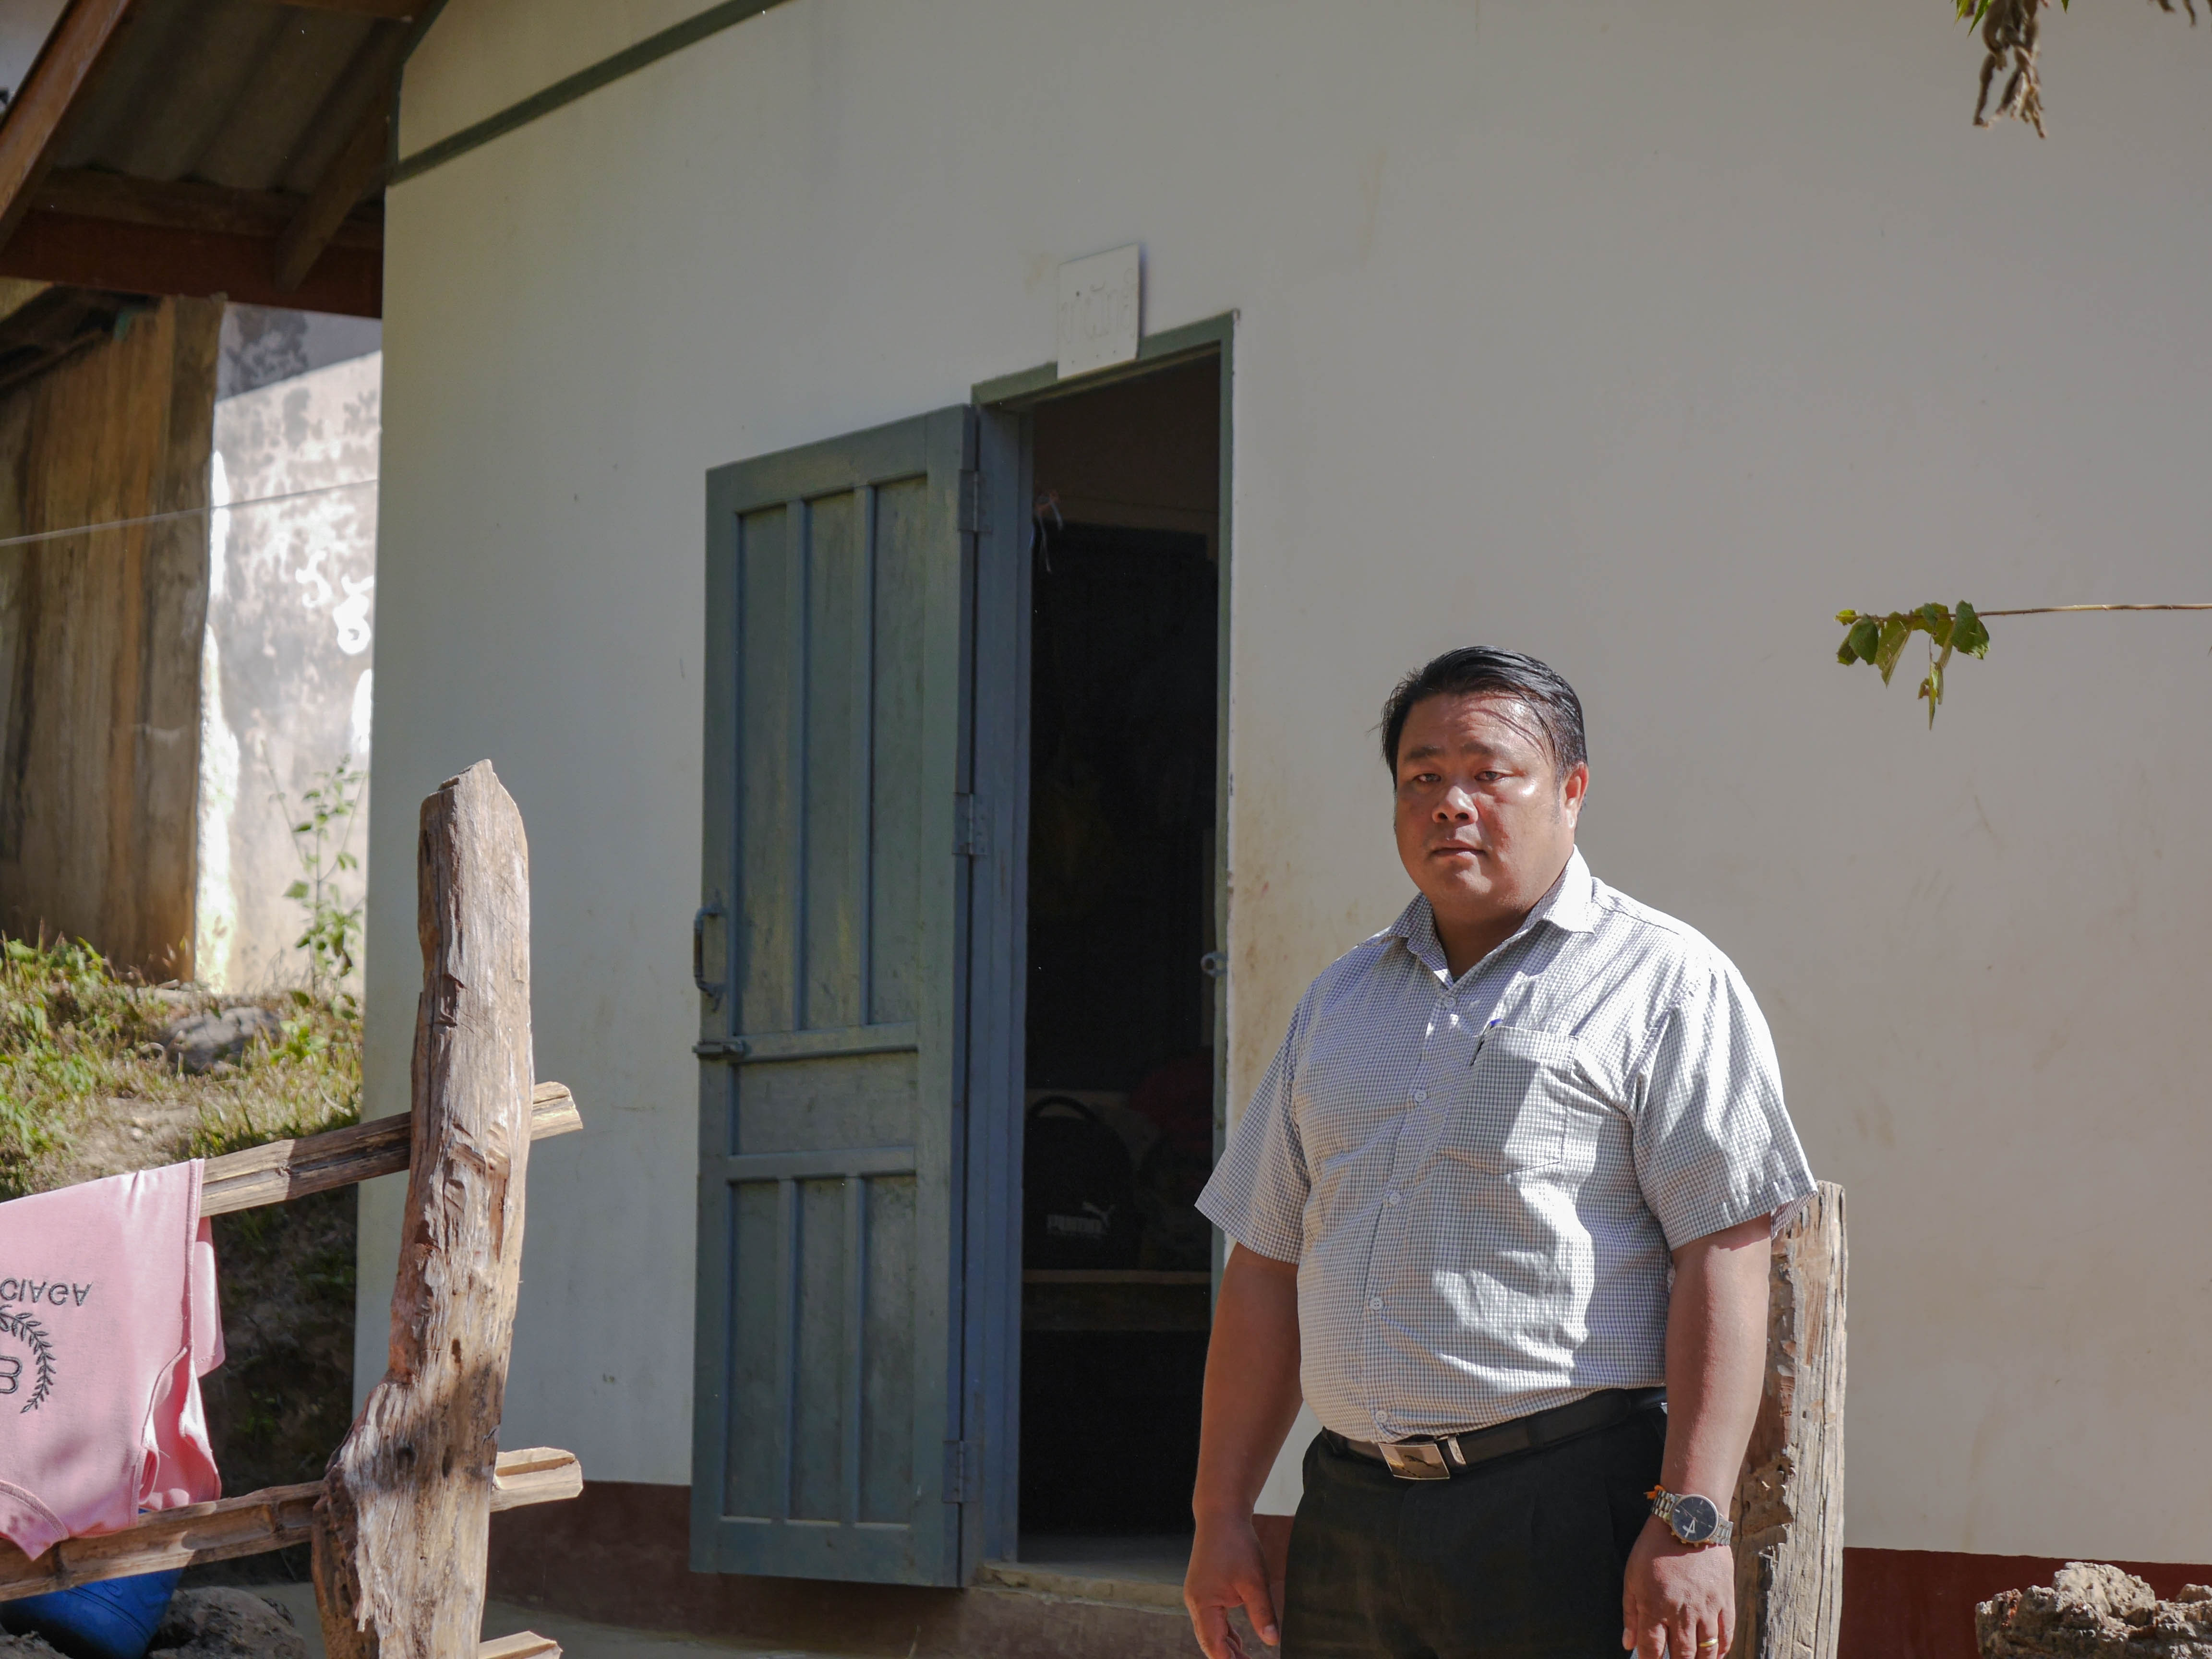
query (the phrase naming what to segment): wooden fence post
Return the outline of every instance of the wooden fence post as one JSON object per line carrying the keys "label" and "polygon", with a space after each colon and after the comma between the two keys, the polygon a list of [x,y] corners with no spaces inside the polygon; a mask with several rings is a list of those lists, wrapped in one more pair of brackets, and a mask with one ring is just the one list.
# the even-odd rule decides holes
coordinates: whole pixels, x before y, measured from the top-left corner
{"label": "wooden fence post", "polygon": [[412,1154],[386,1372],[329,1466],[315,1513],[313,1565],[330,1659],[468,1659],[478,1653],[495,1467],[521,1251],[532,1096],[527,853],[520,812],[486,761],[449,781],[423,802],[418,849],[418,930],[426,968],[412,1058]]}
{"label": "wooden fence post", "polygon": [[1843,1188],[1824,1182],[1772,1241],[1768,1355],[1764,1396],[1735,1503],[1738,1626],[1734,1659],[1835,1659],[1841,1609],[1844,1497],[1844,1424],[1847,1255]]}

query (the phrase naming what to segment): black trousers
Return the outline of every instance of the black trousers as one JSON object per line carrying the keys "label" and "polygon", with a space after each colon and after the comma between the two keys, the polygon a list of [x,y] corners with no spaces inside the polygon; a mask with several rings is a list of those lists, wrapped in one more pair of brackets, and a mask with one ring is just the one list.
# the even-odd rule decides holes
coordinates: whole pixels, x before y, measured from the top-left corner
{"label": "black trousers", "polygon": [[1291,1532],[1283,1619],[1283,1659],[1620,1659],[1625,1564],[1650,1512],[1646,1492],[1658,1483],[1666,1418],[1656,1405],[1621,1423],[1535,1451],[1493,1460],[1447,1481],[1402,1481],[1380,1464],[1331,1449],[1319,1436],[1304,1460],[1304,1491]]}

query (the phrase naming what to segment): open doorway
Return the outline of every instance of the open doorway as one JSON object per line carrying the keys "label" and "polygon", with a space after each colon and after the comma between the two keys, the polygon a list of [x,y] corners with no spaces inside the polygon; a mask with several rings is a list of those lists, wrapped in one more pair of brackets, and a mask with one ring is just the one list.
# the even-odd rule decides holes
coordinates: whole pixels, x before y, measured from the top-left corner
{"label": "open doorway", "polygon": [[1212,355],[1035,405],[1028,423],[1036,519],[1030,553],[1030,732],[1018,1553],[1024,1560],[1178,1577],[1186,1559],[1212,1289],[1212,1234],[1193,1204],[1213,1164],[1218,951],[1217,711],[1220,596],[1219,361]]}

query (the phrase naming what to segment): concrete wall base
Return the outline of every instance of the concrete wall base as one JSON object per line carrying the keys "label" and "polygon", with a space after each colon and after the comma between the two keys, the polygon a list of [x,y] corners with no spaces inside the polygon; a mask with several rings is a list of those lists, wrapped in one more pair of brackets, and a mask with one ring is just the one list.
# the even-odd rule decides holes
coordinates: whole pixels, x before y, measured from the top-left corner
{"label": "concrete wall base", "polygon": [[[930,1659],[1007,1659],[1046,1653],[1065,1659],[1185,1659],[1194,1649],[1184,1616],[1152,1595],[1126,1601],[1052,1593],[1053,1575],[988,1571],[986,1583],[963,1591],[702,1574],[688,1571],[689,1488],[643,1483],[590,1482],[577,1501],[506,1511],[493,1521],[490,1593],[503,1601],[611,1624],[835,1650]],[[1856,1548],[1846,1549],[1840,1659],[1975,1659],[1974,1605],[2002,1590],[2050,1583],[2063,1560],[2039,1557]],[[2186,1583],[2212,1583],[2212,1565],[2116,1562],[2169,1599]]]}
{"label": "concrete wall base", "polygon": [[590,1482],[577,1500],[507,1511],[494,1517],[490,1547],[490,1595],[500,1601],[605,1623],[836,1652],[929,1659],[1185,1659],[1196,1650],[1185,1616],[1162,1607],[998,1586],[945,1589],[694,1573],[689,1571],[689,1488],[643,1483]]}

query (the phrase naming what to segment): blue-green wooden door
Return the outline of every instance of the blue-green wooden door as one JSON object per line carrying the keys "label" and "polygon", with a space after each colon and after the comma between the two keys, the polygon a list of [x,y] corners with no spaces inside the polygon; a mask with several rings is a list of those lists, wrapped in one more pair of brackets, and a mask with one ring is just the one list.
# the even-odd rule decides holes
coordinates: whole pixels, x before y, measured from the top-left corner
{"label": "blue-green wooden door", "polygon": [[971,1478],[960,1441],[960,1164],[969,867],[974,416],[953,409],[708,473],[703,903],[693,944],[700,998],[701,1141],[692,1565],[701,1571],[935,1584],[958,1581],[960,1501]]}

